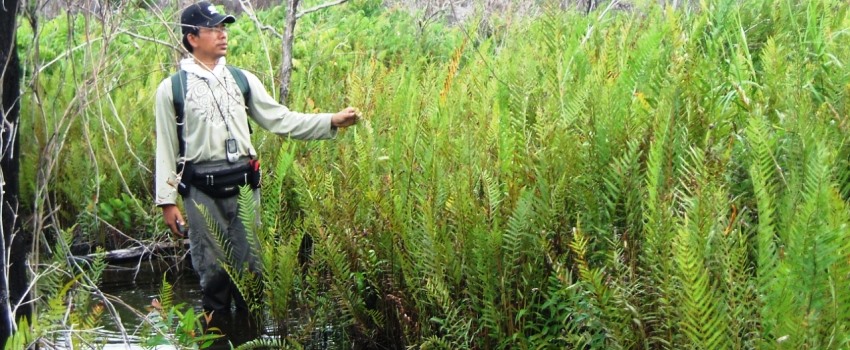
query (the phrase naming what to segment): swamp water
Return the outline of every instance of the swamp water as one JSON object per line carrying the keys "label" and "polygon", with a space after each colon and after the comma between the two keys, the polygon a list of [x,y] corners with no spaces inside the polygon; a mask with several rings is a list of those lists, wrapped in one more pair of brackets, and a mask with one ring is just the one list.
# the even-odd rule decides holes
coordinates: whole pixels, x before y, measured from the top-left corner
{"label": "swamp water", "polygon": [[[101,332],[107,343],[103,349],[115,350],[120,349],[143,349],[140,327],[142,319],[139,313],[146,314],[151,308],[152,300],[158,299],[164,274],[168,283],[172,285],[173,305],[184,304],[180,311],[187,311],[191,306],[198,315],[202,311],[201,302],[201,292],[198,278],[194,271],[185,263],[175,265],[156,260],[119,264],[111,264],[103,276],[100,289],[103,293],[121,300],[125,305],[113,303],[129,340],[129,345],[123,336],[117,323],[105,311],[104,316],[104,326]],[[207,349],[229,349],[258,338],[273,339],[279,338],[279,332],[273,321],[264,319],[263,325],[245,313],[235,311],[228,315],[214,315],[210,326],[218,328],[223,336]],[[309,344],[303,344],[305,349],[335,349],[335,343],[332,339],[333,329],[327,329],[319,332]],[[170,346],[161,346],[154,349],[176,349]],[[288,327],[299,326],[288,321]]]}

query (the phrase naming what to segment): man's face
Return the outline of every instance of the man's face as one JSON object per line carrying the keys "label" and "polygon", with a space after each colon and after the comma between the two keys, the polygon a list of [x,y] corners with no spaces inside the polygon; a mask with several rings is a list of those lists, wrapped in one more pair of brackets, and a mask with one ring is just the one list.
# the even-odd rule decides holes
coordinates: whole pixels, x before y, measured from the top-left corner
{"label": "man's face", "polygon": [[197,56],[213,58],[217,59],[226,55],[227,51],[227,32],[224,24],[219,24],[218,26],[209,28],[207,27],[200,27],[197,35],[190,34],[189,40],[194,49],[193,55]]}

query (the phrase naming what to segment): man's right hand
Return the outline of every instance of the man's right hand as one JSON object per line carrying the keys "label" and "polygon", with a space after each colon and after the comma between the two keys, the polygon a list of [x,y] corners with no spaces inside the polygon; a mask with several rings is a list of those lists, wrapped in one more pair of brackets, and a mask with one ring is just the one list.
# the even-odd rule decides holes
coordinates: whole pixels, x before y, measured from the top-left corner
{"label": "man's right hand", "polygon": [[181,238],[184,238],[184,234],[185,233],[181,232],[182,227],[185,227],[185,222],[179,209],[177,206],[172,204],[173,205],[165,205],[160,208],[162,208],[163,218],[166,224],[174,234]]}
{"label": "man's right hand", "polygon": [[352,107],[348,107],[332,115],[331,122],[332,126],[339,128],[347,127],[352,125],[356,123],[359,117],[356,109]]}

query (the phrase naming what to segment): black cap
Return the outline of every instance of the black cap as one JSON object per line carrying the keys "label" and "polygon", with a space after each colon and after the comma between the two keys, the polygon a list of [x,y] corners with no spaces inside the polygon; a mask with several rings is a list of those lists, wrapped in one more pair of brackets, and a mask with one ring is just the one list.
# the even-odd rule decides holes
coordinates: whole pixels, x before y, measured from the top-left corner
{"label": "black cap", "polygon": [[234,23],[236,19],[232,16],[219,13],[213,4],[207,1],[202,1],[191,5],[184,9],[181,15],[181,22],[182,34],[185,35],[189,33],[193,27],[214,27],[222,23]]}

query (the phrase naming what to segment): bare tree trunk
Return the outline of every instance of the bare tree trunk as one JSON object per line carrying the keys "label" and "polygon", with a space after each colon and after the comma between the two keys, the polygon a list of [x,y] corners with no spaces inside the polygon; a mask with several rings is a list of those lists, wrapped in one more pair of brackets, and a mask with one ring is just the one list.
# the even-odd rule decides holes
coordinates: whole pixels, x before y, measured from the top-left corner
{"label": "bare tree trunk", "polygon": [[300,0],[289,0],[287,12],[284,37],[282,41],[282,52],[283,54],[281,66],[280,81],[281,79],[279,97],[280,103],[286,105],[289,92],[289,85],[291,78],[293,66],[292,61],[293,56],[292,49],[294,38],[294,34],[297,17],[297,10]]}
{"label": "bare tree trunk", "polygon": [[285,27],[285,31],[282,42],[282,52],[283,56],[281,64],[280,83],[280,103],[285,105],[288,98],[289,88],[293,67],[292,59],[293,59],[292,47],[294,39],[294,33],[297,20],[302,16],[310,13],[318,11],[347,2],[349,0],[335,0],[319,5],[310,8],[302,12],[298,13],[298,7],[301,0],[288,0],[288,6]]}
{"label": "bare tree trunk", "polygon": [[26,292],[28,285],[26,262],[31,236],[20,230],[18,218],[19,200],[19,148],[18,133],[20,105],[20,63],[18,59],[15,33],[19,4],[18,0],[4,0],[0,9],[0,66],[2,105],[0,113],[4,123],[0,127],[0,189],[0,205],[2,205],[2,229],[3,237],[0,264],[3,268],[0,278],[0,346],[4,346],[15,327],[15,317],[13,310],[17,311],[17,317],[30,317],[31,310]]}
{"label": "bare tree trunk", "polygon": [[596,0],[585,0],[585,13],[588,14],[594,10],[595,10],[598,4],[598,1]]}

